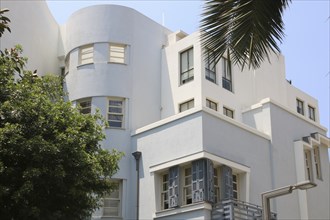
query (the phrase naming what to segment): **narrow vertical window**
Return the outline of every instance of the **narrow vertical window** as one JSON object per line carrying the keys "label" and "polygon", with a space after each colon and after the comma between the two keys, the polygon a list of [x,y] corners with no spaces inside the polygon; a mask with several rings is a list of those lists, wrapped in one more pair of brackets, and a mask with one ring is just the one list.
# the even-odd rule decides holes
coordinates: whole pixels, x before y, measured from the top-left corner
{"label": "narrow vertical window", "polygon": [[70,53],[69,53],[66,58],[65,61],[65,74],[69,72],[70,57]]}
{"label": "narrow vertical window", "polygon": [[300,114],[304,115],[304,102],[298,99],[296,99],[297,107],[297,112]]}
{"label": "narrow vertical window", "polygon": [[116,189],[104,198],[103,199],[103,217],[120,217],[121,215],[121,185],[119,181],[114,183],[116,187]]}
{"label": "narrow vertical window", "polygon": [[316,173],[316,177],[321,180],[322,179],[321,166],[320,155],[320,151],[319,146],[314,146],[313,150],[314,156],[314,160]]}
{"label": "narrow vertical window", "polygon": [[90,114],[91,112],[91,98],[86,99],[78,100],[77,102],[80,108],[80,113],[83,114]]}
{"label": "narrow vertical window", "polygon": [[233,174],[232,180],[233,182],[233,198],[237,200],[239,199],[239,185],[238,187],[239,178],[238,174]]}
{"label": "narrow vertical window", "polygon": [[314,121],[316,120],[315,115],[315,108],[309,105],[308,106],[309,118]]}
{"label": "narrow vertical window", "polygon": [[305,168],[306,176],[308,180],[312,180],[312,173],[311,158],[311,152],[309,150],[305,150],[304,152],[305,158]]}
{"label": "narrow vertical window", "polygon": [[222,87],[228,90],[228,91],[232,91],[232,78],[231,67],[228,61],[229,60],[225,58],[221,58],[222,62]]}
{"label": "narrow vertical window", "polygon": [[79,51],[79,65],[81,65],[93,63],[93,45],[87,45],[82,47],[81,47]]}
{"label": "narrow vertical window", "polygon": [[233,119],[234,117],[234,111],[228,108],[224,107],[223,108],[223,114]]}
{"label": "narrow vertical window", "polygon": [[214,83],[216,83],[216,66],[213,53],[212,51],[208,50],[207,53],[206,61],[205,66],[205,75],[206,79]]}
{"label": "narrow vertical window", "polygon": [[124,126],[124,100],[122,99],[111,99],[109,100],[108,111],[108,123],[110,128],[123,128]]}
{"label": "narrow vertical window", "polygon": [[212,109],[216,111],[217,111],[217,103],[214,102],[209,100],[210,99],[206,99],[206,105],[207,107]]}
{"label": "narrow vertical window", "polygon": [[186,102],[185,102],[179,105],[179,112],[182,112],[194,107],[194,99],[191,100]]}
{"label": "narrow vertical window", "polygon": [[194,79],[194,69],[193,52],[193,48],[191,48],[185,51],[180,54],[180,84],[184,84]]}
{"label": "narrow vertical window", "polygon": [[119,63],[124,64],[125,62],[125,57],[126,45],[116,44],[110,44],[109,48],[110,56],[110,62],[113,63]]}
{"label": "narrow vertical window", "polygon": [[191,167],[187,167],[185,168],[184,169],[184,177],[183,194],[183,202],[186,206],[186,204],[191,204],[192,202],[192,172]]}
{"label": "narrow vertical window", "polygon": [[161,209],[164,210],[169,208],[168,190],[169,188],[169,177],[168,173],[162,175],[162,180],[161,197]]}

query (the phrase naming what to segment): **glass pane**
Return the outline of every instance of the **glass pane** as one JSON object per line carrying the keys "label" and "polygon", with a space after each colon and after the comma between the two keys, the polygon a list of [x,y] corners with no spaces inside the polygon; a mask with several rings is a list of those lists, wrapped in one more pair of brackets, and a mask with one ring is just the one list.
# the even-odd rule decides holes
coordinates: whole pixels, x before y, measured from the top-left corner
{"label": "glass pane", "polygon": [[188,61],[187,52],[183,52],[182,54],[181,52],[181,73],[187,71],[188,69]]}
{"label": "glass pane", "polygon": [[192,48],[188,51],[189,53],[189,69],[192,69],[194,67],[193,54],[193,48]]}
{"label": "glass pane", "polygon": [[122,113],[122,108],[120,107],[109,107],[109,112],[112,113]]}
{"label": "glass pane", "polygon": [[103,211],[103,215],[106,216],[119,216],[119,209],[117,208],[104,208]]}
{"label": "glass pane", "polygon": [[109,100],[109,105],[112,106],[122,106],[123,101],[117,100]]}
{"label": "glass pane", "polygon": [[110,127],[114,127],[121,128],[122,126],[122,122],[112,121],[108,121]]}
{"label": "glass pane", "polygon": [[122,121],[123,116],[121,115],[116,115],[110,114],[109,116],[109,120],[114,121]]}

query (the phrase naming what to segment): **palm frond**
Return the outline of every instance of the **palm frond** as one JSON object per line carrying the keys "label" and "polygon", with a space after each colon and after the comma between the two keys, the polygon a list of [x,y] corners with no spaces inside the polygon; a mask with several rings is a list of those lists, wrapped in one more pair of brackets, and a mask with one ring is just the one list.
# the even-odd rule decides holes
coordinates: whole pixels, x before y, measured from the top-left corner
{"label": "palm frond", "polygon": [[215,52],[214,58],[217,63],[221,57],[227,50],[233,63],[240,65],[243,69],[245,65],[255,68],[258,68],[263,61],[268,57],[270,52],[280,52],[280,48],[277,44],[282,42],[284,26],[282,18],[283,12],[291,0],[206,0],[200,24],[202,46]]}

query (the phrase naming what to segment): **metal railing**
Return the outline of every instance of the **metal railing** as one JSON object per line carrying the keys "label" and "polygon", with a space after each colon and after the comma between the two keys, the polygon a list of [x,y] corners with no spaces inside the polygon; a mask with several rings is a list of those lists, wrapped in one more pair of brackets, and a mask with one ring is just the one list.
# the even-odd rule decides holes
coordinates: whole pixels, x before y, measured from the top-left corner
{"label": "metal railing", "polygon": [[[262,220],[262,207],[252,204],[241,201],[235,200],[224,200],[220,202],[213,205],[212,214],[212,219],[215,220]],[[276,220],[278,218],[277,217],[276,213],[271,213],[271,218],[272,220]]]}

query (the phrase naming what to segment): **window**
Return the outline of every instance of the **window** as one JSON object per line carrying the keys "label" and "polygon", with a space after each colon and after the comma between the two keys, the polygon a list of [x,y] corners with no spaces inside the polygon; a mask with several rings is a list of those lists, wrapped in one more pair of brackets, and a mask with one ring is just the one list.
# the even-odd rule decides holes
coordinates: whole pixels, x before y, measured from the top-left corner
{"label": "window", "polygon": [[81,47],[79,51],[79,65],[81,65],[93,63],[93,45],[87,45],[82,47]]}
{"label": "window", "polygon": [[[199,159],[183,166],[176,166],[169,168],[168,173],[164,173],[160,175],[161,179],[161,201],[161,208],[162,210],[170,208],[174,208],[179,206],[179,202],[180,200],[182,205],[187,205],[199,202],[204,201],[214,202],[215,197],[219,200],[219,195],[220,191],[219,187],[218,174],[215,175],[212,161],[205,159]],[[214,194],[214,189],[216,183],[217,188],[216,193],[217,193],[216,197]]]}
{"label": "window", "polygon": [[78,100],[77,102],[80,107],[80,113],[83,114],[90,114],[91,112],[91,99],[89,98],[90,99],[86,99]]}
{"label": "window", "polygon": [[312,174],[311,159],[311,152],[309,150],[305,150],[304,152],[305,158],[305,168],[306,176],[308,180],[312,180]]}
{"label": "window", "polygon": [[110,54],[110,62],[113,63],[119,63],[124,64],[125,62],[125,55],[126,45],[116,44],[110,44],[109,48]]}
{"label": "window", "polygon": [[70,54],[68,54],[65,60],[65,73],[68,73],[69,71],[70,58]]}
{"label": "window", "polygon": [[322,178],[321,170],[320,155],[320,151],[319,146],[314,146],[313,150],[314,156],[314,160],[316,173],[316,177],[321,180]]}
{"label": "window", "polygon": [[194,79],[194,69],[193,52],[193,48],[191,48],[185,51],[180,54],[180,84],[184,84]]}
{"label": "window", "polygon": [[123,125],[124,119],[124,100],[122,99],[111,99],[109,100],[108,111],[108,119],[109,127],[112,128],[123,128],[124,124]]}
{"label": "window", "polygon": [[304,115],[304,102],[298,99],[296,100],[297,104],[297,112],[300,114]]}
{"label": "window", "polygon": [[193,203],[192,202],[192,178],[191,167],[188,167],[184,169],[184,178],[183,195],[183,203],[184,205]]}
{"label": "window", "polygon": [[207,52],[207,56],[205,66],[205,75],[206,79],[214,83],[216,83],[216,66],[213,54],[213,52],[209,50]]}
{"label": "window", "polygon": [[102,212],[103,217],[120,217],[121,215],[121,185],[119,181],[118,181],[114,183],[116,188],[116,189],[104,198],[103,199],[103,214]]}
{"label": "window", "polygon": [[224,107],[223,108],[223,114],[233,119],[234,117],[234,111],[228,108]]}
{"label": "window", "polygon": [[210,99],[206,99],[206,105],[207,107],[212,109],[216,111],[217,111],[217,103],[214,102],[209,100]]}
{"label": "window", "polygon": [[239,190],[238,181],[239,176],[237,174],[233,174],[232,181],[233,181],[232,185],[233,183],[233,198],[237,200],[239,199],[239,192],[238,194]]}
{"label": "window", "polygon": [[161,198],[161,209],[164,210],[169,208],[168,190],[169,188],[169,177],[168,173],[162,175],[162,181]]}
{"label": "window", "polygon": [[191,100],[186,102],[185,102],[181,104],[180,104],[179,108],[179,112],[181,112],[185,111],[194,107],[194,99]]}
{"label": "window", "polygon": [[309,105],[308,106],[309,118],[314,121],[316,120],[315,115],[315,108]]}
{"label": "window", "polygon": [[222,87],[228,90],[228,91],[232,91],[232,80],[231,67],[228,61],[228,59],[224,58],[222,58]]}

